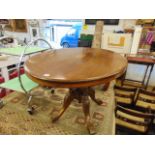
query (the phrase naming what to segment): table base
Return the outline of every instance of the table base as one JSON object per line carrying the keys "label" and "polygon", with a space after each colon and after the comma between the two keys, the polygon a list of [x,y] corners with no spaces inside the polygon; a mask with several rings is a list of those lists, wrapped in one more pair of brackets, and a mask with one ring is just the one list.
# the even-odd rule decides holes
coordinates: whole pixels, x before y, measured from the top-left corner
{"label": "table base", "polygon": [[69,106],[74,99],[76,99],[82,104],[83,110],[85,117],[85,123],[87,128],[89,132],[89,134],[95,134],[96,132],[92,122],[91,123],[90,114],[90,102],[89,97],[97,104],[101,106],[105,106],[107,104],[101,100],[96,98],[95,95],[95,90],[93,88],[89,87],[86,88],[70,88],[69,92],[68,93],[65,97],[64,100],[63,105],[57,116],[53,118],[52,122],[54,123],[55,122],[60,118]]}

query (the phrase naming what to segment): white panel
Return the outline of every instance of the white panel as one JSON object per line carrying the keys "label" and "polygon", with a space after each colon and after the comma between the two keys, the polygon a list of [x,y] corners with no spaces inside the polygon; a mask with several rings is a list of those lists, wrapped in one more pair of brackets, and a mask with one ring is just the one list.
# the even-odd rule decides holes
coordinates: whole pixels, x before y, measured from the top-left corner
{"label": "white panel", "polygon": [[[110,50],[115,52],[122,53],[130,53],[132,39],[132,35],[131,34],[117,33],[104,33],[104,35],[102,35],[102,43],[101,48],[104,49]],[[122,44],[121,43],[121,38],[125,39],[124,40]]]}
{"label": "white panel", "polygon": [[140,38],[141,38],[142,28],[141,26],[135,26],[135,32],[134,30],[133,40],[132,44],[131,53],[136,54],[138,50],[139,46]]}

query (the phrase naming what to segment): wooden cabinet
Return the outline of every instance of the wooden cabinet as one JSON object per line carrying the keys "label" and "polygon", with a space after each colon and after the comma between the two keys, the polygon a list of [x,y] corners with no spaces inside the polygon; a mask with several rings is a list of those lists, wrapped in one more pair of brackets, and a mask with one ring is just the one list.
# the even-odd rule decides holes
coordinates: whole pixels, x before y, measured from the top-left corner
{"label": "wooden cabinet", "polygon": [[6,30],[16,32],[27,32],[27,21],[24,19],[11,19],[10,22],[10,24],[6,26]]}

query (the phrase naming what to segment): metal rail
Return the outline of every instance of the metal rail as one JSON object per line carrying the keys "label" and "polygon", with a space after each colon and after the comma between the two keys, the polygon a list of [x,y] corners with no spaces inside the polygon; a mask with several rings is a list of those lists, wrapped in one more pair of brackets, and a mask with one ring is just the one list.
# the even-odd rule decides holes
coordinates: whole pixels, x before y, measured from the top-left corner
{"label": "metal rail", "polygon": [[28,96],[29,92],[27,92],[27,91],[24,87],[23,83],[22,82],[20,71],[20,67],[22,62],[22,60],[27,50],[30,46],[31,45],[36,42],[41,41],[45,41],[43,42],[47,43],[51,50],[52,49],[53,49],[52,45],[46,40],[42,38],[38,38],[38,39],[32,41],[28,43],[21,54],[19,59],[19,63],[17,69],[18,67],[18,76],[21,88],[22,88],[26,95],[27,94]]}

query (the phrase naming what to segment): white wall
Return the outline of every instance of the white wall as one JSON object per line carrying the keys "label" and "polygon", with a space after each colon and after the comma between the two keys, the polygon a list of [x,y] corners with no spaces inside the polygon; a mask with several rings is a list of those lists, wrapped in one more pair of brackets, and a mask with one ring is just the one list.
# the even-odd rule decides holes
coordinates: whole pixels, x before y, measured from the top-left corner
{"label": "white wall", "polygon": [[5,31],[5,35],[10,36],[14,38],[17,38],[19,40],[24,41],[25,37],[28,42],[30,40],[30,36],[28,32],[27,33],[15,32]]}
{"label": "white wall", "polygon": [[[118,25],[104,25],[103,32],[103,33],[106,32],[113,32],[115,30],[123,30],[125,28],[133,28],[134,27],[136,23],[136,19],[121,19],[120,18],[119,23]],[[95,25],[88,25],[88,29],[86,30],[83,29],[81,33],[90,34],[94,34],[95,29]],[[85,21],[86,20],[83,20],[83,25]]]}
{"label": "white wall", "polygon": [[140,26],[135,26],[133,38],[132,44],[131,51],[132,54],[136,54],[139,48],[139,45],[142,32],[142,27]]}

